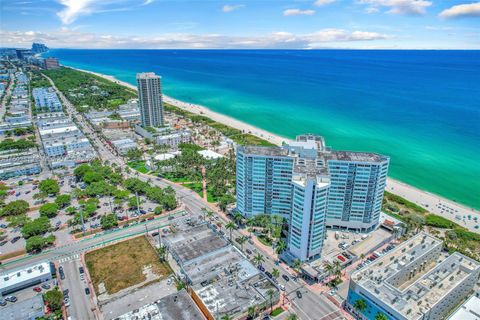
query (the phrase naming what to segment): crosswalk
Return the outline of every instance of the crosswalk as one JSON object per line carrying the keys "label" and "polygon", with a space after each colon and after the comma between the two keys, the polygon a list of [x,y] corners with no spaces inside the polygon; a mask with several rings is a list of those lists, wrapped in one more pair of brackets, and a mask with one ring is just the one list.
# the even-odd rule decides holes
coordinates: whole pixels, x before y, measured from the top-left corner
{"label": "crosswalk", "polygon": [[71,261],[76,260],[80,258],[80,254],[76,254],[66,257],[58,259],[58,261],[60,264]]}

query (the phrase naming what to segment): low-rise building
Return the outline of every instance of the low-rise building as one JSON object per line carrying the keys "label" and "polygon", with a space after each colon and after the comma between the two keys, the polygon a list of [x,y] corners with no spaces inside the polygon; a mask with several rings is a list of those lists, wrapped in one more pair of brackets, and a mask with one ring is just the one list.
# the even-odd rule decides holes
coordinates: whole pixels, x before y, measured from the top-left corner
{"label": "low-rise building", "polygon": [[66,117],[63,113],[57,112],[49,113],[44,116],[37,116],[37,127],[42,143],[44,152],[48,157],[48,162],[51,168],[55,168],[65,166],[72,167],[78,164],[87,162],[97,157],[97,155],[90,142],[76,124],[72,122],[70,118]]}
{"label": "low-rise building", "polygon": [[172,150],[177,150],[180,144],[185,143],[189,143],[191,140],[191,132],[188,130],[173,130],[169,127],[158,128],[152,127],[144,128],[140,126],[135,126],[135,132],[145,138],[149,139],[154,143],[158,145],[164,145],[168,146]]}
{"label": "low-rise building", "polygon": [[239,250],[231,245],[206,223],[195,224],[191,222],[184,226],[178,226],[175,233],[171,234],[164,239],[164,243],[181,270],[181,276],[189,285],[191,294],[193,299],[204,313],[207,319],[219,319],[226,315],[235,319],[245,317],[250,307],[256,307],[258,311],[267,307],[270,303],[269,291],[273,290],[272,304],[279,300],[279,291],[271,280],[247,260]]}
{"label": "low-rise building", "polygon": [[180,291],[162,298],[154,302],[117,317],[116,320],[129,320],[133,319],[144,320],[201,320],[205,319],[203,315],[192,299],[184,289]]}
{"label": "low-rise building", "polygon": [[62,111],[62,105],[54,89],[50,87],[51,88],[34,88],[32,91],[33,98],[35,103],[35,108],[37,112],[55,112]]}
{"label": "low-rise building", "polygon": [[[435,320],[445,319],[449,312],[471,293],[480,275],[480,263],[459,253],[449,255],[442,252],[443,242],[423,232],[401,244],[389,253],[379,258],[367,266],[353,273],[350,282],[346,308],[359,318],[373,320],[379,314],[383,314],[390,319],[403,320]],[[359,299],[362,303],[358,303]]]}
{"label": "low-rise building", "polygon": [[10,270],[6,270],[1,273],[0,278],[0,294],[4,296],[10,294],[28,287],[40,284],[47,281],[51,280],[54,273],[54,266],[49,262],[42,262],[37,264],[22,268],[23,269]]}
{"label": "low-rise building", "polygon": [[31,175],[40,173],[42,169],[40,165],[40,158],[38,154],[34,148],[30,150],[26,151],[11,150],[0,152],[0,180],[5,180],[10,178],[15,177],[26,175]]}
{"label": "low-rise building", "polygon": [[12,304],[8,304],[8,305],[0,309],[0,319],[13,320],[34,320],[45,317],[44,309],[45,309],[42,295],[36,295],[31,298],[27,299],[23,299]]}
{"label": "low-rise building", "polygon": [[451,314],[448,320],[480,320],[480,299],[477,295],[473,295]]}
{"label": "low-rise building", "polygon": [[136,142],[131,139],[127,138],[125,139],[114,140],[110,141],[111,144],[120,155],[125,155],[129,150],[138,148],[138,146]]}

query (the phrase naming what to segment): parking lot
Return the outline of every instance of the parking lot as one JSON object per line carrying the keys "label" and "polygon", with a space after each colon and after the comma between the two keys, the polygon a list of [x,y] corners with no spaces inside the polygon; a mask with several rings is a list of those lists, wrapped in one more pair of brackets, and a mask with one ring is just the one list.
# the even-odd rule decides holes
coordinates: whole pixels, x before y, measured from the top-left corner
{"label": "parking lot", "polygon": [[[135,218],[154,211],[156,204],[143,197],[139,197],[140,206],[138,212],[136,208],[129,209],[126,204],[114,206],[112,197],[101,197],[96,211],[92,217],[84,219],[85,231],[101,228],[100,220],[103,215],[115,212],[119,220]],[[18,186],[18,181],[11,185],[8,196],[5,200],[6,203],[17,200],[24,200],[28,202],[30,206],[30,211],[26,213],[28,218],[35,219],[40,216],[38,208],[44,203],[54,202],[56,197],[53,195],[44,199],[34,199],[33,196],[39,192],[37,184],[33,184],[34,180],[30,178],[30,180],[21,180],[22,184]],[[3,216],[0,220],[0,228],[4,233],[0,242],[0,255],[16,253],[23,254],[25,247],[25,240],[22,235],[21,230],[21,226],[14,226]],[[52,229],[52,233],[56,238],[56,243],[68,244],[73,242],[72,233],[81,228],[81,226],[69,226],[68,221],[74,217],[68,214],[63,207],[55,217],[50,219]],[[67,194],[71,195],[72,190],[76,188],[83,188],[82,184],[75,182],[74,176],[65,176],[58,180],[60,188],[59,194]],[[80,211],[80,205],[77,200],[72,197],[71,205]]]}

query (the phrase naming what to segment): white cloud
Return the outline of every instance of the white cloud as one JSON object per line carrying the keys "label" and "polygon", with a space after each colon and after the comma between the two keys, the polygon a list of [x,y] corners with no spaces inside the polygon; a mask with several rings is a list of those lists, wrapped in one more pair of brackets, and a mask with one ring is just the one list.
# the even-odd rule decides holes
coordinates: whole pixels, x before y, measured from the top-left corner
{"label": "white cloud", "polygon": [[227,13],[230,12],[240,9],[246,6],[242,4],[238,4],[236,5],[224,5],[222,9],[222,11]]}
{"label": "white cloud", "polygon": [[123,11],[128,10],[136,6],[145,6],[154,2],[154,0],[80,0],[56,0],[65,7],[61,11],[57,12],[57,16],[61,19],[62,23],[67,25],[73,23],[78,17],[100,12]]}
{"label": "white cloud", "polygon": [[285,9],[283,13],[284,16],[288,16],[305,15],[311,15],[315,14],[315,10],[307,9],[309,10],[291,9]]}
{"label": "white cloud", "polygon": [[456,5],[448,9],[442,11],[439,15],[442,18],[446,18],[446,19],[450,18],[471,17],[480,17],[480,2],[475,2],[477,3],[464,4]]}
{"label": "white cloud", "polygon": [[369,14],[378,13],[379,11],[379,9],[375,7],[367,7],[365,10],[365,12]]}
{"label": "white cloud", "polygon": [[295,34],[287,32],[276,32],[264,35],[252,36],[230,36],[218,34],[207,34],[199,35],[184,33],[163,34],[149,37],[141,37],[135,36],[131,37],[117,36],[107,34],[97,35],[64,27],[54,32],[48,33],[28,31],[0,31],[0,39],[6,47],[29,47],[32,42],[42,42],[53,48],[130,48],[158,49],[163,48],[262,48],[280,48],[303,49],[325,47],[338,47],[341,43],[384,40],[392,37],[374,32],[360,31],[350,31],[342,29],[324,29],[308,34]]}
{"label": "white cloud", "polygon": [[416,15],[422,15],[426,13],[426,9],[432,5],[432,1],[422,0],[358,0],[357,3],[361,4],[365,4],[369,6],[368,8],[374,8],[369,10],[377,9],[378,10],[382,7],[388,8],[387,13],[393,14]]}
{"label": "white cloud", "polygon": [[336,0],[316,0],[314,3],[314,5],[319,6],[321,6],[333,3],[334,2],[336,2]]}

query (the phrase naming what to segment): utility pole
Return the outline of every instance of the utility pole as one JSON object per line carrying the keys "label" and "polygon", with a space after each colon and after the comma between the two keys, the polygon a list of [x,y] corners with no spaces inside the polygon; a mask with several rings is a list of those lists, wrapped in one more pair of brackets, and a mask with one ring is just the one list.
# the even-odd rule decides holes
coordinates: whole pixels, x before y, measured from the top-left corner
{"label": "utility pole", "polygon": [[83,211],[81,210],[80,210],[80,216],[82,227],[82,231],[84,237],[85,235],[85,227],[83,215]]}
{"label": "utility pole", "polygon": [[138,215],[140,215],[139,202],[138,192],[137,191],[135,192],[136,196],[137,212]]}

